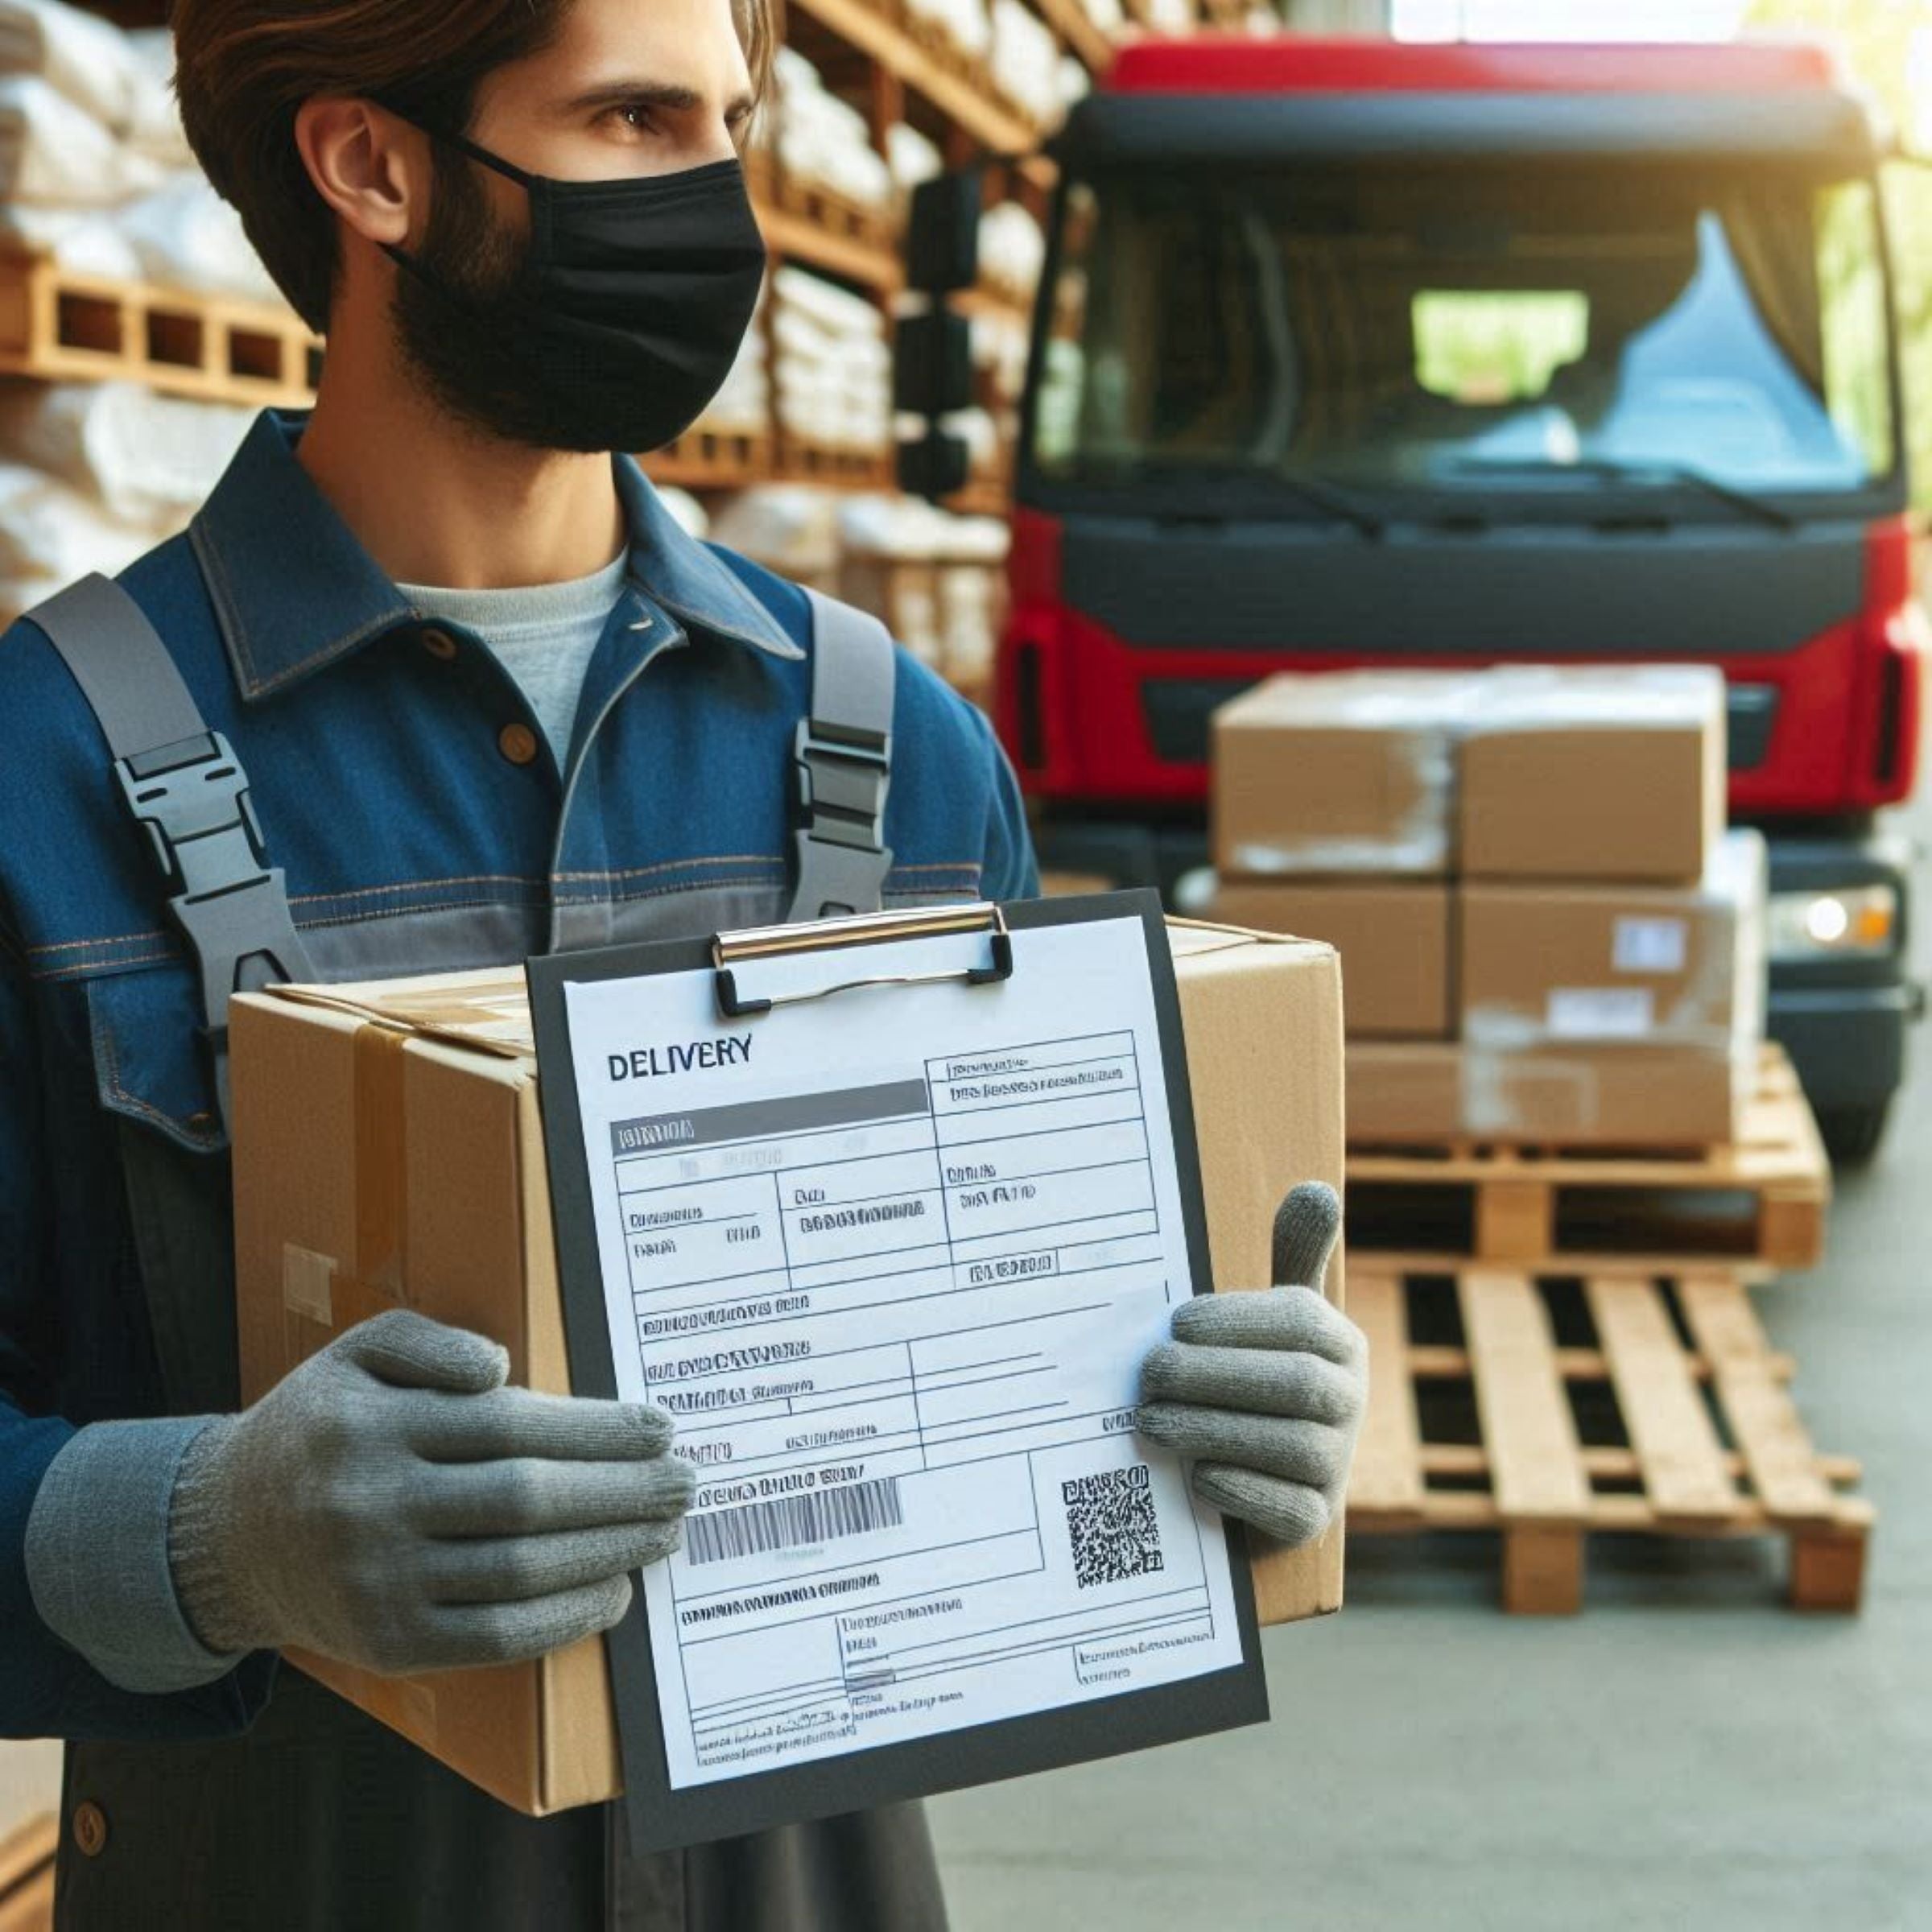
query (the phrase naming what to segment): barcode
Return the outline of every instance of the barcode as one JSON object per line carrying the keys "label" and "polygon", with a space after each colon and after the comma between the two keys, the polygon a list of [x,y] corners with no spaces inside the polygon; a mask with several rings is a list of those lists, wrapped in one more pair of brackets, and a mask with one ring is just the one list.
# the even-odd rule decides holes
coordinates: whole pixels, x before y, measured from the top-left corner
{"label": "barcode", "polygon": [[809,1546],[831,1540],[901,1525],[902,1517],[898,1478],[888,1478],[691,1516],[686,1520],[684,1544],[687,1562],[695,1566],[784,1548]]}

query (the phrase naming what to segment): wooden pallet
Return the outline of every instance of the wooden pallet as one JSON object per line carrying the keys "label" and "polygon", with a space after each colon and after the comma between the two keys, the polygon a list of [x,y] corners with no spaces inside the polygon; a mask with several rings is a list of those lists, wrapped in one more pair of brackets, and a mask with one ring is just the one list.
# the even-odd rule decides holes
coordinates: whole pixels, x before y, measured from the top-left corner
{"label": "wooden pallet", "polygon": [[654,481],[694,490],[737,489],[769,480],[773,467],[772,440],[768,435],[699,426],[642,460]]}
{"label": "wooden pallet", "polygon": [[1347,1163],[1351,1249],[1414,1260],[1442,1257],[1544,1265],[1716,1257],[1777,1268],[1808,1268],[1821,1257],[1831,1170],[1810,1108],[1782,1050],[1766,1048],[1758,1084],[1736,1144],[1695,1150],[1588,1150],[1463,1141],[1397,1149],[1352,1148]]}
{"label": "wooden pallet", "polygon": [[774,476],[779,480],[817,484],[831,487],[888,491],[896,487],[893,454],[886,451],[813,443],[780,431]]}
{"label": "wooden pallet", "polygon": [[279,306],[172,291],[69,271],[44,256],[0,256],[0,373],[52,381],[132,380],[169,394],[250,406],[302,407],[312,401],[322,345],[291,312]]}
{"label": "wooden pallet", "polygon": [[1348,1307],[1370,1341],[1370,1402],[1348,1494],[1348,1530],[1356,1536],[1476,1529],[1501,1533],[1503,1608],[1518,1613],[1572,1613],[1582,1604],[1586,1539],[1593,1535],[1644,1534],[1711,1538],[1777,1533],[1789,1539],[1789,1599],[1794,1608],[1849,1612],[1859,1608],[1872,1509],[1866,1501],[1837,1492],[1860,1476],[1856,1463],[1816,1454],[1786,1389],[1793,1364],[1770,1349],[1739,1277],[1717,1268],[1662,1278],[1602,1273],[1577,1280],[1482,1265],[1435,1278],[1389,1270],[1356,1254],[1348,1265]]}
{"label": "wooden pallet", "polygon": [[32,1820],[0,1841],[0,1932],[50,1932],[53,1923],[56,1851],[58,1840],[58,1821],[48,1814]]}

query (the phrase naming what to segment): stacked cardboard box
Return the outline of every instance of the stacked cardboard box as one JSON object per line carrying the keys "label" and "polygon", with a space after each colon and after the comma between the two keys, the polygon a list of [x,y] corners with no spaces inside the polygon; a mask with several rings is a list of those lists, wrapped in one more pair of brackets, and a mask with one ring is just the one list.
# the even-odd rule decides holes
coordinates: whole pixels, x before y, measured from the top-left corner
{"label": "stacked cardboard box", "polygon": [[1463,1136],[1587,1145],[1707,1143],[1730,1139],[1753,1079],[1763,1025],[1765,851],[1754,833],[1724,833],[1724,700],[1722,676],[1706,667],[1516,667],[1472,673],[1355,673],[1277,677],[1222,708],[1215,719],[1216,918],[1330,940],[1343,956],[1350,1046],[1350,1133],[1359,1142],[1422,1141]]}

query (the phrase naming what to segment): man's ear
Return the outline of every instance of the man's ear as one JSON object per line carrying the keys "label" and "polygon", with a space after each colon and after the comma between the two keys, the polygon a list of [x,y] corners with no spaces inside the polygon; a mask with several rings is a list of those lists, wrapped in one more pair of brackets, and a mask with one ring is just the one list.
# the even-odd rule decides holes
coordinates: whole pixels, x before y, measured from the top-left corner
{"label": "man's ear", "polygon": [[299,154],[319,194],[350,230],[374,245],[401,246],[428,208],[431,163],[428,138],[395,116],[363,99],[322,95],[305,101],[297,112],[294,132]]}

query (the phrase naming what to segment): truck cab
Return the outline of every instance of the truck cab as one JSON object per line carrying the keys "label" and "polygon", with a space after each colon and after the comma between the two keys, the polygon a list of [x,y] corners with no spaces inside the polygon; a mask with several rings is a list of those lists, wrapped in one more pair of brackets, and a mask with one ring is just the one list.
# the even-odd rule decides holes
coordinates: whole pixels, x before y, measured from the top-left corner
{"label": "truck cab", "polygon": [[1835,1149],[1856,1158],[1876,1146],[1922,993],[1909,979],[1906,857],[1881,816],[1915,782],[1926,629],[1915,597],[1903,415],[1876,127],[1824,52],[1809,47],[1426,47],[1286,39],[1149,41],[1127,47],[1063,132],[1016,475],[1010,605],[995,709],[1051,866],[1169,889],[1205,858],[1208,717],[1221,702],[1274,671],[1637,660],[1712,662],[1728,680],[1732,815],[1769,835],[1773,875],[1771,1030],[1790,1050]]}

